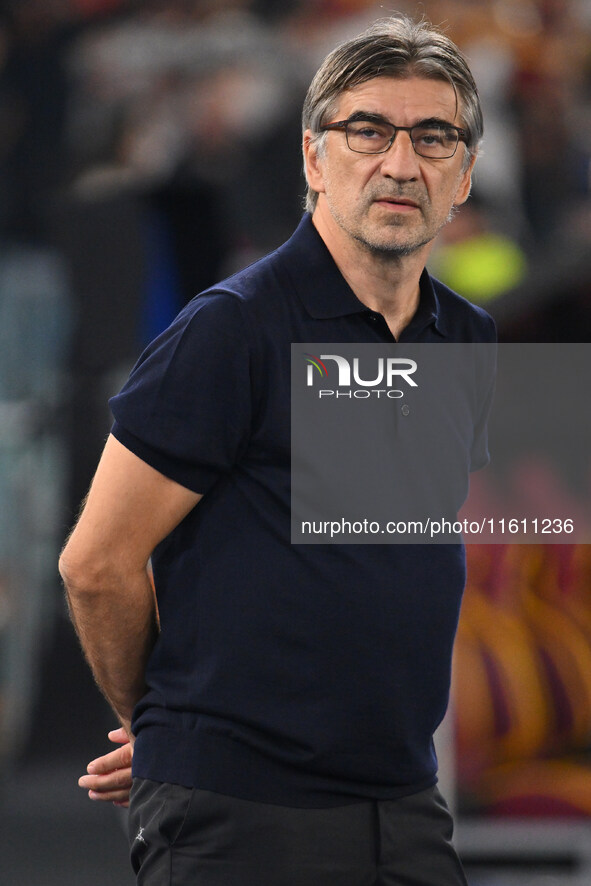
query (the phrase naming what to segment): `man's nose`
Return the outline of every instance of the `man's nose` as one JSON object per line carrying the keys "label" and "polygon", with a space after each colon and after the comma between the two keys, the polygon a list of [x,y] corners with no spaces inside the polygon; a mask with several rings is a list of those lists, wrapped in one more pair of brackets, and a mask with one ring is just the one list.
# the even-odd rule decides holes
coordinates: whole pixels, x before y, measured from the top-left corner
{"label": "man's nose", "polygon": [[381,168],[382,174],[397,180],[407,181],[419,179],[420,173],[419,158],[414,149],[409,132],[398,130],[393,142],[388,151],[384,153]]}

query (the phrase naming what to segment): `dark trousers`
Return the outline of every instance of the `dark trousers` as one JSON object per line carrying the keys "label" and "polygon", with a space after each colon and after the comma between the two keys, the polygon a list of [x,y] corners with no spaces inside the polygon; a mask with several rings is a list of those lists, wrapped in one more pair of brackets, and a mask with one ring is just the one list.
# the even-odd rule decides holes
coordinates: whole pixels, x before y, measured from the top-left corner
{"label": "dark trousers", "polygon": [[319,809],[282,807],[239,799],[208,791],[135,779],[129,816],[132,863],[139,886],[467,886],[458,856],[451,843],[453,824],[448,808],[436,787],[396,801],[363,801],[351,805]]}

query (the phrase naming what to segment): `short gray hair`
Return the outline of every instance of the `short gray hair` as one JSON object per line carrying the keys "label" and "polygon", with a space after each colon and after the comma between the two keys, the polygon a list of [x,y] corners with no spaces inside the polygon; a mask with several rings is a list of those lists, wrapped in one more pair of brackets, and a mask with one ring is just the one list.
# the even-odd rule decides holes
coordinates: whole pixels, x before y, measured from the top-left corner
{"label": "short gray hair", "polygon": [[[310,130],[321,147],[326,134],[319,131],[335,112],[338,99],[343,92],[382,75],[403,79],[415,76],[446,81],[453,87],[459,105],[462,125],[468,132],[465,168],[476,154],[483,134],[483,117],[477,87],[464,55],[447,35],[424,20],[417,22],[402,13],[377,21],[359,35],[338,45],[325,59],[311,82],[303,107],[302,122],[303,131]],[[310,213],[315,210],[318,194],[308,186],[306,196],[305,207]]]}

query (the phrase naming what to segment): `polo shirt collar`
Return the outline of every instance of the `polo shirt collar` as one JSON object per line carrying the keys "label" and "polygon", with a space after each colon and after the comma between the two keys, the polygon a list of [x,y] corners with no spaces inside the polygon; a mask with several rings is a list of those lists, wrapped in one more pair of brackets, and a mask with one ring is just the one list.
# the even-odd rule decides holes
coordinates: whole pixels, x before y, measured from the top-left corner
{"label": "polo shirt collar", "polygon": [[340,272],[324,242],[312,222],[311,215],[306,212],[293,235],[279,250],[285,259],[291,282],[308,313],[315,319],[329,319],[367,311],[367,307],[358,299]]}
{"label": "polo shirt collar", "polygon": [[[359,313],[368,313],[369,309],[359,300],[342,275],[324,242],[313,224],[310,213],[305,213],[293,235],[278,251],[285,257],[291,282],[308,313],[315,319],[329,319]],[[404,332],[417,333],[432,323],[444,338],[449,333],[440,309],[440,303],[431,277],[425,268],[420,279],[420,300],[418,308],[409,325]]]}

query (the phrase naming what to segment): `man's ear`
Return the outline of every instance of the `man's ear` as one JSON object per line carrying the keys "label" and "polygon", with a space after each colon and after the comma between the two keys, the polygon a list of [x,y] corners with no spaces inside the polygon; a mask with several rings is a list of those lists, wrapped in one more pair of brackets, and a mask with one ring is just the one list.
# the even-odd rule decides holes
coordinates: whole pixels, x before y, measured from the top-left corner
{"label": "man's ear", "polygon": [[472,182],[472,171],[477,158],[475,154],[470,159],[468,167],[461,175],[458,189],[455,196],[453,206],[459,206],[466,202],[470,194]]}
{"label": "man's ear", "polygon": [[303,151],[305,178],[310,188],[318,193],[324,192],[325,189],[322,171],[322,159],[318,141],[310,130],[304,131],[302,147]]}

